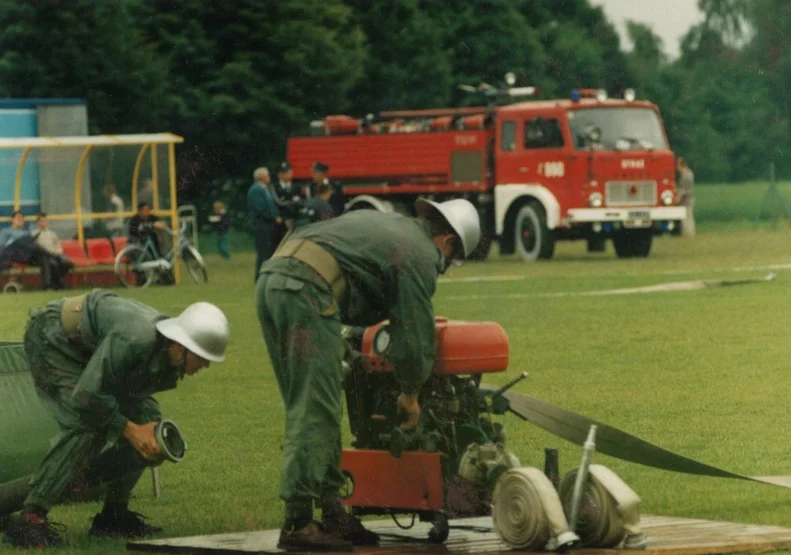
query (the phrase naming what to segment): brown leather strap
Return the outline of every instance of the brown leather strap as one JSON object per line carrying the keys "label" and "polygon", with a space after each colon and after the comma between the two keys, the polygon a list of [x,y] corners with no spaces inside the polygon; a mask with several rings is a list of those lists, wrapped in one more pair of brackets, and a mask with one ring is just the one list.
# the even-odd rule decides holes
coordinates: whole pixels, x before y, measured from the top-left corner
{"label": "brown leather strap", "polygon": [[83,304],[87,294],[75,297],[69,297],[64,300],[61,311],[61,323],[65,333],[70,340],[78,341],[80,337],[80,326],[83,313]]}
{"label": "brown leather strap", "polygon": [[306,264],[316,271],[331,287],[336,301],[341,304],[346,293],[346,281],[337,262],[331,253],[313,241],[307,240],[285,240],[271,258],[294,258]]}

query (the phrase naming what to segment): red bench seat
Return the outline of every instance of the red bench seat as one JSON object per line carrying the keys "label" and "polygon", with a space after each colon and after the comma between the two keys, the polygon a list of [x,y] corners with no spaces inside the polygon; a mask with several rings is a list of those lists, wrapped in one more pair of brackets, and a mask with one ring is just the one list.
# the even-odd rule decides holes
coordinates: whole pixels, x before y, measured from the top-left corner
{"label": "red bench seat", "polygon": [[113,251],[113,246],[109,239],[105,238],[94,238],[92,239],[86,239],[85,244],[87,252],[87,258],[94,261],[98,264],[105,265],[114,265],[115,261],[115,255]]}
{"label": "red bench seat", "polygon": [[63,250],[63,254],[73,262],[75,267],[85,267],[98,265],[97,261],[89,259],[84,249],[78,240],[64,240],[59,242]]}

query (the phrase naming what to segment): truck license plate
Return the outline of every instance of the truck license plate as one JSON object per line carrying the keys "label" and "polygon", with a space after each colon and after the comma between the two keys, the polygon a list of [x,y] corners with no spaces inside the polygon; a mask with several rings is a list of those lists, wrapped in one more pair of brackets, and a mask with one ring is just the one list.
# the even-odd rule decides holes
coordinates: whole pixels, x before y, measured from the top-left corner
{"label": "truck license plate", "polygon": [[624,222],[624,227],[629,228],[640,228],[649,227],[651,224],[650,215],[650,211],[628,211],[627,218]]}

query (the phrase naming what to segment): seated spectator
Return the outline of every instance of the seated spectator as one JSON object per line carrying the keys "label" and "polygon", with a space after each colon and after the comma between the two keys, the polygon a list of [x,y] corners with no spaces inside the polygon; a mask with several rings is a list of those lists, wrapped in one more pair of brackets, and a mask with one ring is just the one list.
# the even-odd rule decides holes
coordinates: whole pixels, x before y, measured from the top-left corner
{"label": "seated spectator", "polygon": [[5,247],[9,246],[16,240],[30,235],[29,231],[24,228],[24,214],[18,210],[12,213],[11,220],[11,226],[0,231],[0,246]]}
{"label": "seated spectator", "polygon": [[17,209],[12,215],[11,226],[0,231],[0,271],[11,267],[13,263],[34,265],[40,268],[42,286],[43,290],[63,288],[63,284],[57,278],[53,280],[53,269],[54,265],[53,258],[49,253],[37,244],[33,235],[24,226],[24,214]]}
{"label": "seated spectator", "polygon": [[151,213],[151,207],[147,202],[143,202],[138,205],[138,212],[130,220],[128,226],[128,239],[129,243],[144,245],[148,239],[152,240],[157,257],[162,257],[161,246],[156,230],[167,230],[167,226],[155,215]]}
{"label": "seated spectator", "polygon": [[73,262],[64,254],[58,235],[48,227],[48,221],[47,214],[42,212],[38,216],[36,220],[38,228],[33,234],[36,240],[36,244],[49,254],[50,258],[49,262],[52,270],[52,280],[56,289],[60,289],[64,288],[63,279],[74,266]]}
{"label": "seated spectator", "polygon": [[294,229],[316,222],[331,219],[335,216],[335,212],[330,202],[330,200],[334,192],[332,186],[328,183],[322,183],[317,187],[316,196],[308,199],[302,200],[292,203],[292,213],[294,214],[293,225]]}

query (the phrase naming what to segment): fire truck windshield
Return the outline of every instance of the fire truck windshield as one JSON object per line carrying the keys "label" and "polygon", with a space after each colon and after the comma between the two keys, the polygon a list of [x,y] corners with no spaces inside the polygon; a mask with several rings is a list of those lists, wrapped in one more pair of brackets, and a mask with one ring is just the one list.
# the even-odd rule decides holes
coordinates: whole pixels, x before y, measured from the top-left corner
{"label": "fire truck windshield", "polygon": [[568,117],[571,131],[577,150],[650,150],[654,149],[669,150],[659,117],[653,109],[638,107],[598,107],[596,108],[582,108],[569,110]]}

